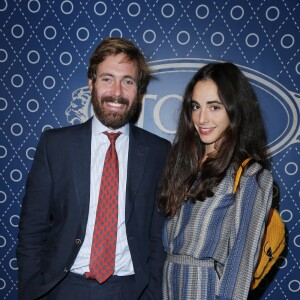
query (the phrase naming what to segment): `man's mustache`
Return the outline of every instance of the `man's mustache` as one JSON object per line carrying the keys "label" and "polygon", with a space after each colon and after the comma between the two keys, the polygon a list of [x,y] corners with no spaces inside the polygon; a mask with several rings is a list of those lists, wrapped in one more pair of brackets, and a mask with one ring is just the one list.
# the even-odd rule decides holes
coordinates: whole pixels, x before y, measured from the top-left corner
{"label": "man's mustache", "polygon": [[110,102],[126,105],[128,106],[129,104],[129,100],[121,96],[102,96],[101,98],[101,102]]}

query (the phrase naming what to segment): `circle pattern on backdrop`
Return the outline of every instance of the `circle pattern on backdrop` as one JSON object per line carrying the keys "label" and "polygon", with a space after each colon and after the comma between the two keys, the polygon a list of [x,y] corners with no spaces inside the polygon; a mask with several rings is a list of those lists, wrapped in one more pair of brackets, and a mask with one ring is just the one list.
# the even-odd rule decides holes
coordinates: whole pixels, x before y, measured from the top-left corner
{"label": "circle pattern on backdrop", "polygon": [[32,13],[38,13],[40,11],[41,5],[39,1],[37,0],[29,0],[28,3],[28,10]]}
{"label": "circle pattern on backdrop", "polygon": [[5,111],[7,109],[8,105],[8,103],[6,99],[4,98],[0,98],[0,111]]}
{"label": "circle pattern on backdrop", "polygon": [[8,58],[8,54],[6,50],[4,49],[0,49],[0,63],[6,62]]}
{"label": "circle pattern on backdrop", "polygon": [[202,4],[200,5],[196,8],[196,14],[197,18],[202,19],[206,19],[209,15],[209,9],[207,5]]}
{"label": "circle pattern on backdrop", "polygon": [[102,1],[98,1],[94,6],[94,13],[99,16],[101,16],[105,15],[107,11],[107,7],[105,3]]}
{"label": "circle pattern on backdrop", "polygon": [[[299,45],[300,35],[298,17],[299,0],[282,2],[263,1],[259,6],[254,0],[220,3],[216,1],[158,2],[154,5],[146,1],[86,1],[86,3],[69,0],[54,1],[50,2],[38,0],[19,1],[16,6],[5,0],[0,0],[0,10],[3,17],[1,31],[3,42],[0,46],[0,66],[1,78],[0,113],[4,121],[1,134],[0,158],[4,165],[2,170],[4,184],[0,191],[1,218],[6,221],[9,237],[4,232],[0,238],[0,256],[2,253],[4,274],[14,279],[17,267],[15,258],[11,255],[11,238],[15,240],[19,219],[18,214],[27,174],[35,154],[35,147],[41,133],[49,129],[69,125],[65,112],[72,102],[81,108],[79,115],[69,117],[82,120],[82,113],[89,109],[85,103],[86,91],[73,96],[73,92],[85,84],[79,83],[88,64],[88,59],[92,49],[104,36],[129,37],[141,47],[149,61],[182,58],[183,64],[188,58],[214,60],[232,60],[252,70],[258,68],[260,73],[281,84],[291,96],[291,101],[298,104],[300,91],[299,82],[300,72]],[[279,187],[274,193],[274,197],[280,198],[279,203],[280,212],[289,233],[289,255],[280,258],[276,265],[280,270],[276,276],[276,282],[271,282],[268,294],[278,298],[283,297],[288,299],[290,294],[296,298],[300,298],[299,270],[289,273],[294,261],[291,257],[299,258],[300,234],[297,224],[300,209],[299,162],[299,144],[296,138],[293,142],[273,157],[272,174],[276,177]],[[149,90],[151,100],[146,103],[147,112],[143,125],[150,130],[169,131],[169,135],[174,135],[175,128],[169,128],[160,117],[169,94],[158,97],[159,91]],[[0,283],[0,300],[16,296],[16,285],[1,274]],[[286,114],[294,123],[299,124],[299,112],[292,110]],[[173,100],[180,103],[181,96],[172,94]],[[158,122],[152,127],[150,118],[157,118]],[[167,89],[177,89],[176,84],[169,87],[167,82]],[[277,127],[284,126],[280,117]],[[150,113],[147,105],[155,107]],[[174,70],[168,70],[171,78]]]}

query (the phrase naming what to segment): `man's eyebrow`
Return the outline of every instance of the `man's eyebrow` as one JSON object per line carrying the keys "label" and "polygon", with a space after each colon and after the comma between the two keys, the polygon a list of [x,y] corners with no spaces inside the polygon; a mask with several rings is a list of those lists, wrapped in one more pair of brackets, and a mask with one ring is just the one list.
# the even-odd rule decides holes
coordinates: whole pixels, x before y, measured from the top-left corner
{"label": "man's eyebrow", "polygon": [[108,72],[104,73],[100,73],[99,76],[100,77],[105,76],[109,76],[113,77],[114,76],[110,73],[106,73]]}
{"label": "man's eyebrow", "polygon": [[136,81],[136,78],[130,75],[126,75],[122,78],[128,78],[133,80]]}
{"label": "man's eyebrow", "polygon": [[[106,76],[115,77],[113,74],[106,72],[104,73],[99,74],[99,78],[100,77]],[[126,75],[121,78],[127,78],[131,79],[135,81],[136,81],[138,80],[134,77],[130,75]]]}

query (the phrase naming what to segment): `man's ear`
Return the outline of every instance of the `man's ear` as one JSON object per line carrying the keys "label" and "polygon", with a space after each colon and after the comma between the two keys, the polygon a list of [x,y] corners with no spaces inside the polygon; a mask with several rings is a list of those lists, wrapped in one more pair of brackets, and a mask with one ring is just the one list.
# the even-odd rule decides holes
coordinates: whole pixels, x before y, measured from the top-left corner
{"label": "man's ear", "polygon": [[91,93],[92,91],[93,85],[92,80],[93,79],[89,79],[88,82],[88,87],[90,91]]}

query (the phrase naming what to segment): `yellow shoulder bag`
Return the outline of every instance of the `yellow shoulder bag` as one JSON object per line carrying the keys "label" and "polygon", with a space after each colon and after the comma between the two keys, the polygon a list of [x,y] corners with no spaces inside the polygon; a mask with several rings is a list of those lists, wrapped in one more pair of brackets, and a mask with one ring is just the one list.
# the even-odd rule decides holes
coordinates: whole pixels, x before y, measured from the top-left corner
{"label": "yellow shoulder bag", "polygon": [[[285,228],[284,223],[279,213],[275,208],[270,208],[269,218],[265,230],[259,257],[256,268],[254,273],[252,282],[251,289],[255,289],[270,270],[285,247]],[[242,164],[239,168],[237,172],[234,185],[233,194],[235,194],[237,190],[242,173],[245,166],[252,158],[247,158],[249,159],[244,160]]]}

